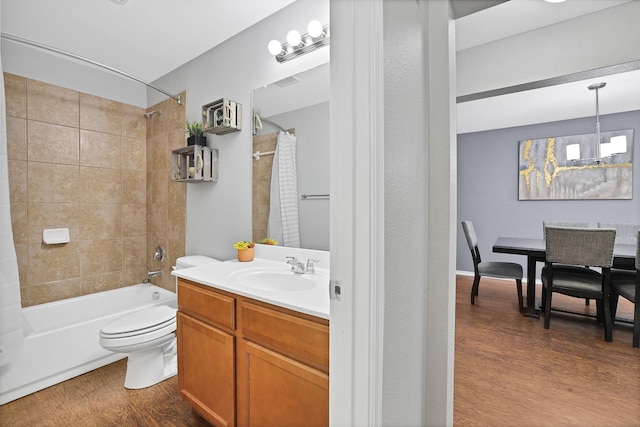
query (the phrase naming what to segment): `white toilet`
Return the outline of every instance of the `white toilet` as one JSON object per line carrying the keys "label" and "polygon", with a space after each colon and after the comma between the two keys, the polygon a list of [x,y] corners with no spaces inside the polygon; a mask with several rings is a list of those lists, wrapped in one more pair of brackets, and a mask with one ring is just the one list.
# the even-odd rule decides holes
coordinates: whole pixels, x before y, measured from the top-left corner
{"label": "white toilet", "polygon": [[[107,324],[101,329],[99,342],[102,347],[110,351],[120,353],[128,353],[128,362],[124,387],[130,389],[137,389],[146,388],[173,376],[177,374],[176,317],[176,308],[164,305],[146,308],[126,315],[116,319]],[[181,257],[176,260],[176,269],[193,267],[218,262],[212,258],[198,255]]]}

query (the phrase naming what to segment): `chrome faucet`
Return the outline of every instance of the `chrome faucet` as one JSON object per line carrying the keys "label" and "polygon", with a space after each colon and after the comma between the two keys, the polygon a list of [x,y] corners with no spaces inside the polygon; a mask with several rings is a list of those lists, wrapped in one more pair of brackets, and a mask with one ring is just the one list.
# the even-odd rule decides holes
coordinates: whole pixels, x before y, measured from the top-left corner
{"label": "chrome faucet", "polygon": [[320,261],[313,259],[308,259],[306,265],[304,264],[295,257],[285,257],[288,259],[287,264],[291,265],[291,271],[297,274],[315,274],[315,268],[314,263],[318,263]]}
{"label": "chrome faucet", "polygon": [[309,258],[307,261],[305,270],[307,274],[315,274],[315,268],[314,263],[319,263],[320,261],[318,260]]}
{"label": "chrome faucet", "polygon": [[304,264],[297,259],[297,257],[285,257],[288,259],[287,264],[291,265],[291,271],[297,274],[304,274],[305,272],[305,268]]}
{"label": "chrome faucet", "polygon": [[161,270],[157,270],[155,271],[148,271],[147,274],[146,278],[143,281],[143,283],[149,283],[149,279],[160,275],[164,272]]}

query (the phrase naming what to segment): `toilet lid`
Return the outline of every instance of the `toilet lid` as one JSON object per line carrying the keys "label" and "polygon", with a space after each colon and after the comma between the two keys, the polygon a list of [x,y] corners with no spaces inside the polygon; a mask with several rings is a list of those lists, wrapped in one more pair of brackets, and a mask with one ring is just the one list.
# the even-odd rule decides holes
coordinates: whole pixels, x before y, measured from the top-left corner
{"label": "toilet lid", "polygon": [[149,332],[166,326],[175,321],[177,309],[163,305],[161,306],[156,306],[137,311],[121,317],[105,325],[100,332],[100,335],[104,337],[120,337]]}

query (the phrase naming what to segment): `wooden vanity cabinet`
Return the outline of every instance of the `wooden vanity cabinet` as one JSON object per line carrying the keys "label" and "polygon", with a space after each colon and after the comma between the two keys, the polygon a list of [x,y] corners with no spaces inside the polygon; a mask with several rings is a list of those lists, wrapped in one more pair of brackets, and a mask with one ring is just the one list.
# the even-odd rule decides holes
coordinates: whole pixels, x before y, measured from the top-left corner
{"label": "wooden vanity cabinet", "polygon": [[178,381],[180,393],[199,413],[216,426],[328,426],[329,370],[329,321],[180,279],[178,283]]}
{"label": "wooden vanity cabinet", "polygon": [[228,296],[211,292],[195,284],[179,279],[178,287],[177,339],[178,351],[178,387],[180,395],[193,406],[195,410],[215,426],[235,426],[235,345],[235,300]]}

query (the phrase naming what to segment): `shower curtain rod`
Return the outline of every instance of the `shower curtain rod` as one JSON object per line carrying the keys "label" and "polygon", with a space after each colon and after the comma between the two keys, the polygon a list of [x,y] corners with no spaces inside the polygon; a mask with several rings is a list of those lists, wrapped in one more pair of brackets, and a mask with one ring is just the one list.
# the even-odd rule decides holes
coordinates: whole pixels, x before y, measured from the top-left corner
{"label": "shower curtain rod", "polygon": [[129,74],[99,62],[53,47],[3,33],[0,33],[1,37],[8,40],[46,50],[82,61],[102,68],[130,79],[145,85],[175,100],[178,104],[182,104],[181,95],[174,95],[168,92]]}

